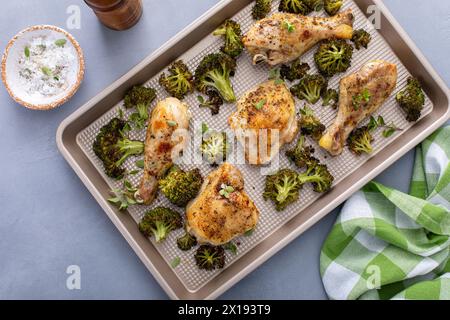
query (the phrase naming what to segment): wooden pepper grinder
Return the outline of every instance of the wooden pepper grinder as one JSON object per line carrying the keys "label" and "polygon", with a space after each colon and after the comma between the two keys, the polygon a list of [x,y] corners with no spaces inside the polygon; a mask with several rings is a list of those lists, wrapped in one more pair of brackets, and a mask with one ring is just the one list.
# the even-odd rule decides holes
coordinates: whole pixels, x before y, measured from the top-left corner
{"label": "wooden pepper grinder", "polygon": [[115,30],[122,30],[129,29],[137,23],[142,15],[143,9],[141,0],[84,0],[87,5],[91,7],[99,19],[105,26]]}

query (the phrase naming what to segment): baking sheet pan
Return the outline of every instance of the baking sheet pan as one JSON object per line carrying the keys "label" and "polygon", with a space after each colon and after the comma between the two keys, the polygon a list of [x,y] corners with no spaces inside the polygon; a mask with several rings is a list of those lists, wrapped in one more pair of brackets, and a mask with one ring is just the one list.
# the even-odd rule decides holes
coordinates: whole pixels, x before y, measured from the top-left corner
{"label": "baking sheet pan", "polygon": [[[62,123],[58,131],[58,145],[62,153],[153,275],[172,298],[213,298],[220,294],[341,203],[360,187],[417,144],[449,118],[448,90],[382,4],[378,1],[346,1],[345,7],[352,7],[356,17],[355,28],[363,27],[370,30],[373,37],[369,50],[355,51],[354,59],[349,73],[356,71],[367,61],[380,58],[396,63],[399,68],[398,90],[403,86],[409,74],[413,74],[423,82],[428,97],[423,117],[417,124],[408,124],[392,97],[385,104],[380,111],[387,122],[393,121],[405,130],[387,140],[377,135],[374,155],[358,158],[347,152],[337,158],[326,157],[324,152],[318,151],[317,155],[328,165],[336,178],[335,185],[331,192],[321,197],[308,188],[302,191],[300,201],[282,213],[276,212],[270,202],[264,202],[261,196],[264,180],[258,169],[245,165],[239,166],[244,175],[247,191],[254,200],[261,212],[261,220],[252,236],[239,238],[238,256],[228,254],[226,268],[220,271],[208,272],[197,269],[193,260],[193,250],[185,254],[176,248],[175,239],[182,231],[173,232],[163,244],[155,245],[138,232],[136,224],[148,207],[134,207],[129,210],[129,215],[119,212],[106,201],[109,196],[109,190],[118,183],[104,176],[101,164],[91,150],[92,143],[99,128],[116,115],[124,94],[131,85],[145,83],[158,89],[158,100],[166,96],[157,83],[160,72],[175,59],[182,58],[193,70],[204,55],[218,50],[221,45],[221,40],[209,34],[225,19],[231,17],[241,23],[244,33],[254,21],[250,16],[252,1],[228,0],[222,1],[132,70],[74,113]],[[252,66],[249,55],[245,53],[238,59],[238,71],[233,81],[237,97],[260,82],[267,80],[268,66]],[[224,105],[219,116],[211,117],[209,111],[198,109],[195,93],[186,99],[194,115],[192,123],[205,122],[212,128],[220,130],[226,129],[226,118],[236,108],[232,105]],[[364,12],[374,3],[381,11],[381,30],[376,30],[368,24]],[[322,108],[319,103],[314,108],[325,124],[330,125],[336,113],[330,108]],[[183,262],[174,270],[168,265],[175,256],[180,256]],[[312,57],[314,49],[301,58],[313,67]],[[199,166],[204,175],[212,170],[207,164]],[[161,195],[153,205],[168,205]],[[335,76],[329,86],[337,89],[339,77]],[[281,166],[290,166],[285,157],[281,157]],[[133,137],[144,139],[143,130]],[[132,169],[134,161],[128,161],[127,167]],[[140,177],[136,175],[132,182],[137,183]],[[297,107],[303,105],[297,99]],[[186,170],[194,166],[185,165]],[[274,9],[279,4],[275,0]]]}

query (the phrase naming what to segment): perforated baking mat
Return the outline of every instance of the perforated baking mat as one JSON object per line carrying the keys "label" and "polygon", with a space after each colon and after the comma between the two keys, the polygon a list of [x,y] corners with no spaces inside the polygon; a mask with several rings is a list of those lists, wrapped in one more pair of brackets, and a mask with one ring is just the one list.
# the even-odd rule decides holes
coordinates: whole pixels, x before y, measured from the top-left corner
{"label": "perforated baking mat", "polygon": [[[301,192],[300,199],[284,211],[278,213],[271,202],[263,200],[262,195],[265,179],[260,172],[260,168],[246,165],[237,165],[244,175],[245,190],[254,201],[261,213],[259,223],[251,236],[241,236],[233,242],[239,243],[237,255],[226,252],[226,268],[235,262],[247,252],[279,228],[296,215],[301,214],[303,210],[322,195],[313,192],[310,187],[305,187]],[[352,7],[355,18],[354,29],[364,28],[372,34],[372,41],[368,49],[355,50],[351,68],[346,73],[333,77],[328,84],[330,88],[338,89],[340,78],[357,71],[370,60],[381,59],[394,63],[398,66],[398,81],[396,90],[375,115],[382,115],[387,123],[393,122],[406,132],[413,124],[405,120],[405,116],[395,102],[395,93],[403,87],[409,74],[398,58],[353,1],[346,1],[342,11]],[[181,229],[174,232],[161,244],[153,243],[168,265],[176,257],[181,257],[181,263],[173,270],[188,291],[194,292],[215,278],[222,270],[210,271],[199,270],[195,265],[194,256],[195,250],[184,252],[176,247],[176,239],[185,232]],[[389,138],[383,138],[379,129],[375,135],[374,150],[372,155],[355,156],[346,149],[341,156],[333,158],[329,156],[310,140],[308,142],[316,147],[316,156],[328,166],[335,179],[334,186],[360,167],[368,160],[397,138],[398,133]],[[119,182],[104,176],[102,164],[92,151],[92,145],[96,135],[101,127],[118,114],[118,109],[122,108],[122,102],[116,105],[112,105],[110,110],[92,123],[77,135],[77,143],[112,188],[120,187]],[[252,65],[250,56],[245,52],[239,57],[237,72],[232,80],[236,96],[240,97],[245,92],[268,78],[269,67],[262,64],[256,66]],[[227,119],[236,107],[232,104],[227,104],[221,107],[219,116],[212,116],[208,109],[199,108],[197,98],[198,93],[193,93],[185,99],[189,106],[193,116],[190,129],[193,133],[195,122],[207,123],[210,129],[223,130],[227,129]],[[210,35],[193,47],[181,57],[193,72],[202,58],[209,53],[217,52],[222,45],[222,39]],[[168,206],[180,211],[180,209],[173,206],[160,194],[152,206],[132,206],[128,211],[137,224],[147,210],[160,205]],[[323,107],[320,101],[312,108],[327,127],[332,123],[337,112],[329,107]],[[252,3],[232,18],[241,24],[244,34],[254,22],[251,16]],[[157,89],[157,98],[152,107],[159,101],[168,96],[158,83],[159,74],[148,80],[146,85]],[[318,72],[313,59],[315,47],[301,58],[312,67],[310,73]],[[182,165],[183,169],[199,167],[204,177],[214,169],[205,163],[201,165]],[[281,151],[280,166],[294,169],[284,155],[284,151],[291,146],[285,146]],[[125,165],[129,171],[136,169],[135,162],[139,158],[129,158]],[[145,130],[130,133],[132,138],[144,140]],[[431,112],[433,107],[431,101],[427,98],[423,116]],[[141,174],[128,177],[133,184],[139,185]],[[272,12],[277,12],[279,0],[273,2]],[[305,103],[296,99],[297,109]],[[311,14],[325,16],[321,11]],[[133,111],[126,111],[127,116]]]}

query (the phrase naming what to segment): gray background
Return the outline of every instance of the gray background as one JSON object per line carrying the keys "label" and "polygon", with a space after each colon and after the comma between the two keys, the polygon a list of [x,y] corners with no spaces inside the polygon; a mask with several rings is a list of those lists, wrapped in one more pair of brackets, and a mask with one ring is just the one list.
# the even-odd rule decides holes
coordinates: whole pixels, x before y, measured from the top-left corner
{"label": "gray background", "polygon": [[[0,299],[167,299],[166,295],[143,265],[58,152],[55,141],[56,128],[62,120],[215,4],[218,0],[144,0],[145,10],[142,20],[133,29],[123,32],[114,32],[101,26],[94,15],[80,0],[16,0],[3,2],[0,14],[0,47],[4,48],[11,37],[20,30],[28,26],[42,23],[66,27],[66,8],[72,4],[80,4],[82,11],[82,30],[70,30],[84,49],[87,67],[84,83],[73,99],[61,108],[47,112],[30,111],[15,104],[9,97],[4,87],[0,87],[0,167],[2,171],[0,177]],[[223,299],[326,299],[319,275],[319,254],[321,246],[336,217],[336,210],[289,245],[223,295]],[[450,1],[436,0],[384,0],[387,6],[448,84],[450,83]],[[406,191],[413,164],[413,152],[410,152],[375,180]],[[66,268],[71,264],[80,265],[82,275],[81,290],[66,290]]]}

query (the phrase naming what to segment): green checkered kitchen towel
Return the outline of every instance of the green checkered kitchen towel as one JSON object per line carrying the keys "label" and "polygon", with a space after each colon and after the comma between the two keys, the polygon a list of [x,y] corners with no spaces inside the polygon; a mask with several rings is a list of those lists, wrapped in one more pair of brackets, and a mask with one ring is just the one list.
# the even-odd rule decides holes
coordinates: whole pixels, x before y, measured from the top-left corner
{"label": "green checkered kitchen towel", "polygon": [[450,134],[450,125],[436,132],[422,143],[416,150],[415,165],[409,195],[372,181],[348,200],[324,244],[321,252],[320,267],[324,287],[330,299],[450,299]]}

